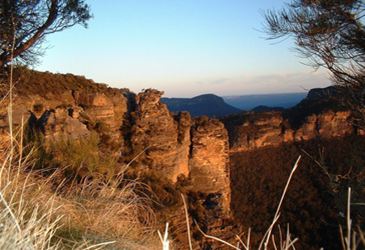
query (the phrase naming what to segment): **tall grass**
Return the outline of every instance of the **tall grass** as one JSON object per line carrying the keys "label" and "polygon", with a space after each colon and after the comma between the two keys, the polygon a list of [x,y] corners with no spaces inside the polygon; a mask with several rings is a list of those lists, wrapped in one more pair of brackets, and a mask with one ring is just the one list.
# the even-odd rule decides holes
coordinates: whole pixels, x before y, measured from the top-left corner
{"label": "tall grass", "polygon": [[[155,219],[154,214],[150,206],[148,197],[141,194],[138,190],[142,189],[142,184],[135,180],[127,180],[122,173],[114,177],[108,177],[104,175],[94,175],[92,179],[86,178],[80,181],[66,182],[63,178],[64,169],[54,170],[51,175],[48,169],[46,174],[42,169],[33,170],[36,159],[34,157],[36,149],[27,150],[28,154],[23,153],[24,149],[21,141],[13,139],[13,145],[2,145],[6,150],[2,151],[0,157],[0,249],[59,249],[63,248],[74,249],[96,249],[109,247],[124,249],[153,249],[157,243],[156,237],[152,236]],[[22,138],[21,128],[12,136]]]}
{"label": "tall grass", "polygon": [[364,232],[359,227],[354,229],[353,226],[351,216],[351,186],[350,188],[349,186],[348,191],[346,214],[346,235],[341,225],[339,230],[340,232],[340,236],[343,250],[351,250],[362,249],[365,245],[365,239]]}
{"label": "tall grass", "polygon": [[[64,191],[60,197],[63,205],[60,209],[62,213],[67,215],[63,220],[66,226],[63,232],[67,238],[77,237],[77,234],[81,233],[91,241],[110,240],[115,241],[114,245],[124,248],[142,249],[144,244],[148,246],[152,234],[155,223],[155,217],[150,205],[148,197],[142,195],[136,192],[142,184],[134,180],[125,180],[122,176],[117,178],[105,179],[101,175],[99,179],[95,176],[93,180],[85,180],[79,183],[74,183]],[[75,234],[72,232],[80,232]]]}
{"label": "tall grass", "polygon": [[22,141],[15,138],[22,138],[22,127],[14,133],[13,145],[1,145],[5,150],[1,152],[0,161],[0,249],[59,249],[63,248],[74,249],[95,249],[109,247],[124,249],[153,249],[157,243],[156,237],[152,236],[155,219],[154,214],[149,205],[149,200],[147,196],[143,196],[138,190],[142,189],[142,184],[135,180],[127,180],[122,173],[112,178],[102,175],[94,175],[92,179],[86,178],[80,181],[66,182],[63,178],[64,169],[54,170],[51,175],[48,169],[46,174],[42,169],[33,169],[36,160],[35,155],[36,149],[29,149],[25,155]]}
{"label": "tall grass", "polygon": [[[23,169],[27,166],[29,158],[22,155],[22,144],[15,140],[16,134],[9,133],[11,143],[7,145],[0,145],[5,149],[0,156],[0,162],[1,166],[0,173],[0,245],[0,249],[56,249],[60,242],[53,241],[55,233],[59,226],[60,216],[53,216],[56,209],[52,203],[52,196],[49,197],[40,204],[36,200],[44,198],[43,188],[42,185],[34,185],[33,176],[29,174],[23,174]],[[34,196],[34,200],[28,197],[31,192]]]}

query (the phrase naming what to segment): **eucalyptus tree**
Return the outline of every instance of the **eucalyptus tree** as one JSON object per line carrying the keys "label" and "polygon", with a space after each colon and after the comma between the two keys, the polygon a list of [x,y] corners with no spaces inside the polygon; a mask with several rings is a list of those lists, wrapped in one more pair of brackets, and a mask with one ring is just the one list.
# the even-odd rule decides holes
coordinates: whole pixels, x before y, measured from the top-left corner
{"label": "eucalyptus tree", "polygon": [[80,24],[86,27],[87,22],[91,17],[89,5],[82,0],[0,0],[0,68],[4,68],[8,63],[14,59],[17,63],[28,64],[35,62],[40,54],[43,52],[42,43],[47,35],[62,31],[75,25]]}

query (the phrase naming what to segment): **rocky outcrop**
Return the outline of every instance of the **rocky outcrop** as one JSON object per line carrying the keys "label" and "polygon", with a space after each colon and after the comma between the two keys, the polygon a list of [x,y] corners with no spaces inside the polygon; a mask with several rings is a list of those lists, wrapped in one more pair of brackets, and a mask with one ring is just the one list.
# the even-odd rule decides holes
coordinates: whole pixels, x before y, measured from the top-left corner
{"label": "rocky outcrop", "polygon": [[[120,155],[120,151],[124,144],[123,137],[120,128],[125,121],[124,117],[127,111],[127,99],[122,91],[111,89],[105,89],[99,93],[83,89],[78,90],[65,90],[61,93],[54,94],[51,92],[20,96],[16,91],[13,106],[13,120],[14,126],[20,126],[22,121],[30,123],[30,128],[34,128],[39,131],[44,132],[46,143],[51,142],[59,137],[73,139],[90,135],[91,131],[97,132],[103,145],[109,148],[109,152],[116,156]],[[3,134],[6,133],[8,120],[5,114],[1,120]]]}
{"label": "rocky outcrop", "polygon": [[224,212],[228,212],[230,205],[230,186],[228,146],[228,134],[222,122],[211,118],[203,117],[196,120],[192,130],[192,143],[190,165],[190,178],[195,191],[204,193],[213,196],[217,203],[217,204],[221,205]]}
{"label": "rocky outcrop", "polygon": [[226,120],[225,122],[230,134],[230,146],[232,152],[253,150],[264,147],[271,146],[278,146],[284,143],[307,141],[318,137],[325,138],[333,138],[348,135],[356,132],[356,128],[351,124],[351,113],[348,111],[335,111],[330,110],[317,114],[312,114],[304,118],[304,122],[296,129],[290,123],[289,119],[283,117],[283,112],[255,113],[249,113],[241,116],[240,119],[230,120]]}
{"label": "rocky outcrop", "polygon": [[135,120],[132,129],[131,144],[133,148],[133,152],[136,157],[136,165],[143,165],[153,171],[160,174],[175,183],[179,176],[191,177],[190,178],[195,191],[202,192],[207,194],[214,193],[222,197],[225,212],[229,210],[229,196],[230,192],[229,179],[228,152],[228,135],[223,123],[206,117],[195,119],[192,126],[192,121],[189,113],[185,112],[181,112],[174,116],[160,100],[163,93],[154,89],[149,89],[137,95],[136,100]]}
{"label": "rocky outcrop", "polygon": [[284,121],[280,113],[271,113],[257,114],[253,113],[252,115],[246,115],[243,119],[241,124],[238,124],[231,128],[230,140],[232,148],[249,149],[259,148],[270,145],[279,145],[284,142],[284,137],[282,131],[283,123]]}
{"label": "rocky outcrop", "polygon": [[166,105],[160,102],[160,98],[164,92],[149,89],[137,95],[136,100],[136,108],[134,120],[134,125],[132,128],[131,143],[137,164],[142,164],[146,167],[163,174],[163,176],[175,183],[179,175],[183,175],[188,176],[188,155],[190,143],[190,115],[186,113],[181,114],[176,118],[171,114]]}
{"label": "rocky outcrop", "polygon": [[190,133],[192,120],[190,114],[187,112],[181,112],[177,115],[178,127],[178,137],[177,152],[177,156],[175,164],[179,170],[176,172],[182,174],[186,177],[188,177],[190,168],[189,167],[190,152],[191,142],[191,131]]}
{"label": "rocky outcrop", "polygon": [[318,122],[318,131],[319,135],[325,138],[339,137],[347,135],[353,132],[354,132],[354,127],[351,121],[351,113],[348,111],[340,111],[336,112],[332,111],[328,111],[328,112],[321,114],[317,116]]}
{"label": "rocky outcrop", "polygon": [[123,124],[124,116],[127,111],[127,98],[120,92],[114,90],[107,93],[91,93],[75,91],[72,93],[75,98],[76,105],[84,108],[83,116],[95,123],[96,126],[102,126],[99,130],[104,133],[111,137],[110,140],[116,140],[122,144],[121,140],[121,136],[120,129]]}
{"label": "rocky outcrop", "polygon": [[[228,185],[228,174],[227,133],[222,124],[216,120],[198,121],[192,129],[193,120],[188,112],[181,112],[173,115],[164,104],[160,102],[162,92],[150,89],[136,95],[131,94],[127,91],[109,88],[103,85],[97,84],[82,77],[36,72],[30,72],[29,78],[21,78],[22,84],[16,91],[13,105],[14,113],[13,122],[15,126],[20,125],[22,119],[27,122],[32,130],[43,133],[46,145],[60,138],[73,140],[89,136],[93,133],[98,132],[102,150],[117,157],[122,155],[120,162],[130,163],[131,159],[136,167],[146,168],[167,179],[174,183],[181,177],[193,176],[194,180],[199,180],[199,171],[212,174],[211,180],[207,176],[205,181],[210,181],[209,188],[200,188],[200,192],[229,194]],[[2,135],[7,135],[8,123],[5,109],[1,114],[0,124]],[[225,195],[225,209],[228,210],[229,198]],[[215,151],[214,157],[207,156],[211,150]],[[200,145],[205,139],[207,144],[205,149]]]}
{"label": "rocky outcrop", "polygon": [[347,135],[355,132],[355,129],[351,123],[351,113],[348,111],[340,111],[336,112],[332,111],[328,111],[317,115],[311,115],[307,117],[305,122],[299,129],[295,131],[295,141],[303,141],[312,139],[318,136],[320,137],[327,138],[338,137]]}
{"label": "rocky outcrop", "polygon": [[301,127],[294,132],[294,140],[297,141],[306,141],[315,138],[317,135],[318,137],[317,122],[317,116],[315,115],[311,115],[307,117],[306,117],[304,122]]}
{"label": "rocky outcrop", "polygon": [[[133,115],[134,122],[131,133],[131,143],[135,160],[133,168],[147,168],[149,172],[167,179],[173,183],[182,179],[185,191],[188,196],[188,202],[189,210],[193,217],[207,233],[215,233],[219,231],[225,236],[230,235],[229,219],[230,213],[230,178],[228,146],[228,134],[222,122],[204,117],[191,120],[189,112],[183,112],[173,115],[160,100],[162,92],[152,89],[148,89],[136,96],[136,109]],[[178,209],[167,219],[171,222],[173,235],[179,234],[181,224],[185,225],[185,215]],[[180,235],[174,239],[181,244],[181,249],[185,249],[187,245],[185,238]],[[196,243],[193,239],[193,244],[198,244],[201,249],[210,244],[200,239]],[[193,230],[197,229],[192,225]]]}
{"label": "rocky outcrop", "polygon": [[230,183],[228,134],[223,123],[217,120],[206,117],[199,118],[192,120],[189,113],[184,112],[174,115],[168,110],[165,104],[161,103],[160,99],[162,92],[152,89],[148,89],[136,96],[136,108],[134,116],[134,124],[132,128],[131,143],[133,150],[135,161],[135,166],[141,169],[145,168],[175,183],[180,177],[189,178],[190,192],[196,193],[197,199],[203,204],[210,204],[210,209],[213,209],[222,216],[230,214]]}
{"label": "rocky outcrop", "polygon": [[58,139],[59,138],[67,138],[72,140],[83,137],[89,136],[90,132],[87,128],[87,126],[78,120],[80,110],[60,108],[56,108],[55,110],[49,111],[45,111],[41,117],[37,121],[37,126],[42,129],[45,136],[46,141],[50,142]]}

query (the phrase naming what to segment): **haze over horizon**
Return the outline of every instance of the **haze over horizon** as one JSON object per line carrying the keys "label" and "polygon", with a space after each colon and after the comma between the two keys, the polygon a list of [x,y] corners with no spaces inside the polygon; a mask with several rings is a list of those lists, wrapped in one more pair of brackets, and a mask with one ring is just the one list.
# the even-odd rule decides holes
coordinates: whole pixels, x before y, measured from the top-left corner
{"label": "haze over horizon", "polygon": [[204,0],[200,1],[192,0],[144,0],[136,1],[130,0],[118,1],[106,0],[102,1],[88,0],[94,17],[89,23],[89,28],[75,27],[47,37],[47,50],[36,70],[83,75],[96,81],[106,83],[113,87],[128,88],[136,92],[146,88],[155,88],[164,91],[166,97],[191,97],[207,93],[212,93],[223,96],[280,93],[303,92],[316,87],[324,87],[330,85],[328,74],[323,71],[316,71],[300,62],[306,62],[294,52],[294,45],[292,41],[273,42],[265,39],[263,14],[266,10],[284,7],[284,1],[263,0],[258,2],[249,2],[237,0]]}

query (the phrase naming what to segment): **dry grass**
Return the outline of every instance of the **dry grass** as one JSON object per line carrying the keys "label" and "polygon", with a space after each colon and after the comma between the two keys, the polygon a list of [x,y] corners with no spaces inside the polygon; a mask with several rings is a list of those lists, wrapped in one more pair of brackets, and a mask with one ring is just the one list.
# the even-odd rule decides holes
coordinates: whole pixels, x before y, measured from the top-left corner
{"label": "dry grass", "polygon": [[365,243],[364,232],[360,229],[362,228],[358,227],[355,229],[353,228],[351,216],[351,187],[349,187],[348,190],[347,204],[346,219],[346,234],[344,234],[344,231],[341,225],[339,230],[340,234],[341,241],[342,247],[343,250],[352,250],[361,249],[365,247]]}
{"label": "dry grass", "polygon": [[[18,143],[13,139],[9,140],[13,143],[1,146],[6,149],[0,156],[0,162],[1,166],[0,173],[0,196],[1,200],[0,221],[1,228],[0,235],[0,249],[56,249],[60,243],[59,241],[53,241],[56,232],[59,227],[59,222],[62,216],[57,216],[55,212],[57,208],[53,206],[54,197],[50,196],[44,197],[47,192],[42,184],[37,185],[33,181],[34,177],[30,174],[23,174],[23,169],[30,158],[23,157],[22,152],[22,144]],[[30,200],[30,193],[32,197]],[[42,203],[37,201],[43,201]]]}
{"label": "dry grass", "polygon": [[73,237],[72,232],[82,232],[83,235],[90,235],[89,240],[98,241],[97,238],[115,241],[115,245],[121,248],[127,247],[130,248],[141,249],[141,244],[148,246],[153,231],[155,219],[153,211],[150,207],[148,198],[134,192],[141,184],[136,181],[127,181],[123,179],[105,180],[100,176],[100,179],[86,180],[80,183],[73,185],[63,192],[61,203],[64,205],[60,208],[63,214],[67,214],[63,221],[66,226],[66,233]]}

